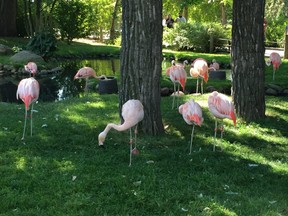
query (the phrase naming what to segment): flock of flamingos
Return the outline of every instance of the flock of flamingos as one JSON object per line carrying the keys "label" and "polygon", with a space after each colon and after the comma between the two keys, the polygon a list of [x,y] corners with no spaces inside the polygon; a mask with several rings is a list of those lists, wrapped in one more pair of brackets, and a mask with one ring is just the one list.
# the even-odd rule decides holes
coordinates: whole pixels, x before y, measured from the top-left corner
{"label": "flock of flamingos", "polygon": [[[144,109],[142,104],[139,100],[129,99],[122,107],[122,115],[124,122],[120,124],[109,123],[103,131],[98,135],[99,146],[104,146],[104,142],[107,135],[111,128],[113,128],[118,131],[124,131],[130,129],[130,161],[129,166],[131,166],[132,160],[132,154],[140,154],[136,146],[137,130],[138,123],[144,119]],[[30,62],[26,65],[24,65],[25,70],[30,73],[30,77],[22,79],[19,83],[15,98],[23,100],[25,107],[25,119],[22,140],[24,140],[27,120],[27,116],[30,105],[31,105],[31,131],[30,133],[32,137],[32,123],[33,105],[38,99],[40,91],[40,86],[37,80],[34,78],[37,72],[37,66],[34,62]],[[217,119],[231,119],[236,126],[236,117],[233,103],[227,96],[216,91],[213,91],[208,97],[208,106],[209,110],[215,118],[214,142],[213,151],[215,151],[217,128]],[[195,125],[201,126],[203,122],[202,109],[200,105],[192,99],[191,99],[178,107],[178,111],[182,115],[184,120],[188,125],[192,125],[191,139],[190,144],[190,155],[192,152],[192,145]],[[186,60],[182,65],[173,61],[171,67],[166,69],[166,73],[170,78],[174,85],[174,94],[172,106],[174,110],[175,100],[176,96],[180,94],[179,87],[180,84],[184,93],[185,89],[185,86],[187,78],[187,74],[185,70],[185,65],[189,63]],[[197,78],[196,93],[198,93],[198,78],[202,79],[201,86],[201,92],[203,95],[203,81],[207,82],[209,77],[209,70],[219,70],[219,65],[214,59],[209,67],[206,60],[198,57],[192,64],[190,70],[190,76]],[[107,77],[104,76],[97,76],[94,70],[89,67],[80,68],[73,79],[86,79],[86,83],[85,90],[87,87],[87,81],[90,76],[99,79]],[[273,64],[273,81],[275,76],[275,72],[281,63],[281,56],[277,53],[271,53],[269,60],[265,63],[268,65]],[[224,127],[220,124],[221,138],[222,140]],[[132,128],[135,127],[134,133],[135,137],[132,137]],[[178,84],[178,90],[175,89]],[[133,140],[135,141],[133,149]]]}

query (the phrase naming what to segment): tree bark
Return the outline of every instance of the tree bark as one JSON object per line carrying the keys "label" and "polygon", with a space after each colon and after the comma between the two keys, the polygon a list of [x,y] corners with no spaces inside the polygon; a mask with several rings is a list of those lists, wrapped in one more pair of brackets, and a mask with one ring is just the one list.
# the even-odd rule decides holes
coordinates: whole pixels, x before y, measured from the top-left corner
{"label": "tree bark", "polygon": [[160,106],[161,99],[160,92],[160,83],[162,55],[162,0],[122,0],[122,19],[123,23],[122,32],[122,46],[120,59],[121,67],[119,99],[120,99],[119,107],[120,111],[122,106],[128,99],[138,99],[143,103],[145,115],[143,120],[139,126],[144,133],[152,135],[156,135],[164,132]]}
{"label": "tree bark", "polygon": [[1,0],[0,3],[0,36],[9,37],[13,37],[17,36],[16,20],[17,10],[17,0]]}
{"label": "tree bark", "polygon": [[265,88],[264,84],[265,72],[265,65],[264,56],[265,52],[264,41],[264,31],[263,27],[264,13],[265,0],[234,0],[233,5],[232,41],[232,82],[234,104],[238,115],[247,121],[253,121],[265,117]]}

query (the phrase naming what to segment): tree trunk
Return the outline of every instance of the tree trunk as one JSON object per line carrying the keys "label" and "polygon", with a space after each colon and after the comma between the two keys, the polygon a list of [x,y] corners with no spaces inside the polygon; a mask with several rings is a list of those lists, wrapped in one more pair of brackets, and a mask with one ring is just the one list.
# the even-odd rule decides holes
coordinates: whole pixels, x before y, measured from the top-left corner
{"label": "tree trunk", "polygon": [[0,36],[8,37],[11,36],[17,36],[16,20],[17,10],[17,0],[1,0],[0,3]]}
{"label": "tree trunk", "polygon": [[116,1],[112,17],[112,21],[110,31],[110,40],[112,43],[113,45],[115,42],[116,37],[115,32],[115,24],[117,16],[118,6],[119,8],[119,1],[121,0],[116,0]]}
{"label": "tree trunk", "polygon": [[221,23],[223,26],[227,24],[226,11],[226,7],[224,3],[225,2],[222,2],[220,3],[221,7]]}
{"label": "tree trunk", "polygon": [[120,101],[119,108],[129,99],[138,99],[143,103],[145,115],[143,120],[139,126],[144,133],[152,135],[156,135],[164,132],[160,106],[161,99],[160,92],[160,83],[162,55],[162,0],[122,0],[122,19],[123,23],[122,32],[122,46],[120,59],[121,65],[121,75],[119,97]]}
{"label": "tree trunk", "polygon": [[247,121],[251,121],[265,117],[265,88],[264,83],[265,71],[264,52],[265,54],[263,25],[265,0],[234,0],[233,5],[232,41],[232,63],[233,95],[235,108],[238,115]]}

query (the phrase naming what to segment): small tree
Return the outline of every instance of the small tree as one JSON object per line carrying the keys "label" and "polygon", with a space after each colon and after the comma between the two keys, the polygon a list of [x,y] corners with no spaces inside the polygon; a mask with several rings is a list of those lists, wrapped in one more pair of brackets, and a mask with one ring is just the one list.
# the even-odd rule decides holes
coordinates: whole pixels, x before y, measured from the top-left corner
{"label": "small tree", "polygon": [[89,8],[83,3],[78,0],[68,1],[64,0],[64,1],[59,2],[59,4],[56,11],[56,17],[60,30],[61,38],[67,41],[68,44],[72,44],[71,43],[74,38],[78,38],[87,36],[89,33],[89,26],[87,20],[87,16],[89,13]]}

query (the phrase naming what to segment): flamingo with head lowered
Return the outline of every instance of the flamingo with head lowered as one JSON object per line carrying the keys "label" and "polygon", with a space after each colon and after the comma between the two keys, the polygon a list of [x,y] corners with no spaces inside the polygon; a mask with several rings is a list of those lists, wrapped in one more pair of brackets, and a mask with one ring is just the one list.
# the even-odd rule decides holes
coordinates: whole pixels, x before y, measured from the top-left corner
{"label": "flamingo with head lowered", "polygon": [[85,79],[85,90],[89,89],[88,88],[88,81],[89,77],[93,77],[97,79],[103,79],[101,78],[107,79],[107,77],[105,75],[97,76],[96,73],[93,68],[89,67],[84,67],[80,69],[79,69],[75,75],[74,77],[74,81],[76,79]]}
{"label": "flamingo with head lowered", "polygon": [[[213,115],[215,117],[214,144],[213,151],[215,151],[216,140],[217,128],[217,119],[225,119],[225,118],[233,120],[234,126],[236,126],[236,118],[234,106],[232,102],[226,95],[219,93],[216,91],[215,91],[211,93],[208,98],[208,106],[209,110]],[[220,125],[221,135],[221,139],[222,141],[224,129],[223,122],[221,126]]]}
{"label": "flamingo with head lowered", "polygon": [[[137,148],[136,149],[136,140],[138,131],[137,130],[137,126],[139,122],[143,120],[144,116],[144,109],[142,104],[139,100],[131,99],[126,102],[122,107],[122,116],[124,120],[123,124],[108,123],[105,129],[98,136],[98,142],[99,146],[103,146],[107,135],[109,131],[113,128],[118,131],[124,131],[130,129],[130,143],[129,141],[130,147],[130,159],[129,166],[131,166],[132,162],[132,154],[139,154],[139,152]],[[132,127],[136,127],[134,129],[135,139],[134,137],[135,142],[135,146],[133,149],[132,146],[133,142],[132,133]]]}
{"label": "flamingo with head lowered", "polygon": [[26,71],[30,73],[30,78],[32,74],[33,77],[34,76],[36,75],[38,68],[37,69],[37,64],[33,62],[29,62],[25,65],[24,66],[25,71]]}
{"label": "flamingo with head lowered", "polygon": [[179,106],[179,113],[183,115],[182,116],[185,122],[189,125],[193,125],[191,134],[190,149],[190,155],[192,152],[192,146],[194,133],[194,129],[195,125],[201,126],[204,120],[204,119],[202,116],[202,110],[199,104],[192,99],[191,99],[187,102]]}
{"label": "flamingo with head lowered", "polygon": [[26,125],[27,119],[27,113],[31,104],[32,104],[31,113],[31,137],[32,135],[32,130],[33,126],[32,122],[33,108],[33,103],[37,101],[39,96],[40,88],[38,81],[36,80],[32,77],[28,78],[22,79],[18,85],[18,88],[16,93],[16,97],[17,99],[19,98],[24,102],[25,106],[25,120],[23,132],[22,140],[24,140],[25,134]]}

